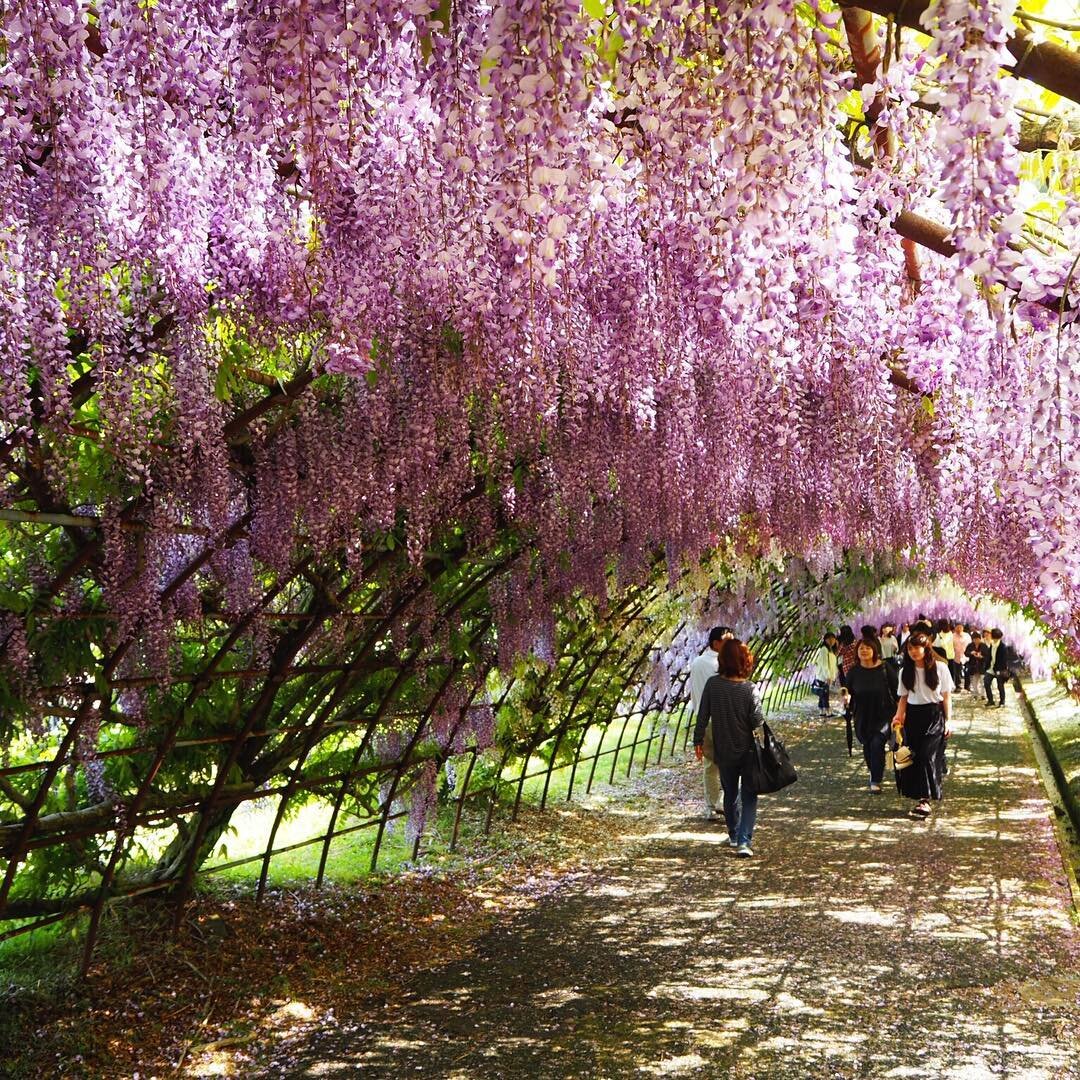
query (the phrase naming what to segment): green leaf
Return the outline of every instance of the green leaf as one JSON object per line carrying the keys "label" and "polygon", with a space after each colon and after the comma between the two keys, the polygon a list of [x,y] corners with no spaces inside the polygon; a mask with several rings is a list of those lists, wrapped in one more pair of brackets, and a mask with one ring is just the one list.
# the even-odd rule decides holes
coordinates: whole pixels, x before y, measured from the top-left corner
{"label": "green leaf", "polygon": [[[431,15],[429,20],[430,24],[439,23],[444,33],[449,31],[450,27],[451,5],[451,0],[441,0],[439,6]],[[433,39],[431,34],[424,34],[420,40],[421,55],[425,61],[429,60],[433,51]]]}
{"label": "green leaf", "polygon": [[449,30],[452,5],[452,0],[441,0],[440,4],[432,14],[430,18],[430,22],[439,22],[442,26],[444,31]]}
{"label": "green leaf", "polygon": [[20,613],[25,612],[28,601],[23,595],[13,590],[5,588],[0,588],[0,608],[10,611]]}
{"label": "green leaf", "polygon": [[625,42],[625,38],[616,30],[612,30],[608,36],[604,45],[600,51],[601,57],[606,65],[611,68],[615,67],[620,52]]}

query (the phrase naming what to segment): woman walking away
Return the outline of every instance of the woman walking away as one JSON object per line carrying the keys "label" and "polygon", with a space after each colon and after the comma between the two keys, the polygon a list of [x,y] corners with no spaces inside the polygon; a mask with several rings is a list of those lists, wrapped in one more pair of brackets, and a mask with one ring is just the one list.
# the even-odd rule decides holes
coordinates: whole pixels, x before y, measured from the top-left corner
{"label": "woman walking away", "polygon": [[947,662],[936,659],[929,636],[921,632],[912,634],[907,643],[900,680],[898,706],[892,722],[898,738],[910,751],[912,758],[910,765],[896,771],[899,794],[916,801],[908,815],[915,819],[926,819],[930,813],[930,800],[940,801],[945,770],[945,742],[951,731],[951,693],[953,685]]}
{"label": "woman walking away", "polygon": [[827,632],[824,636],[815,656],[815,675],[812,689],[818,694],[819,717],[827,718],[834,715],[830,710],[830,688],[836,681],[838,677],[837,640],[833,632]]}
{"label": "woman walking away", "polygon": [[886,664],[882,661],[880,644],[875,637],[864,637],[857,645],[858,664],[849,674],[844,694],[845,702],[850,704],[854,716],[855,734],[863,749],[864,760],[869,771],[869,791],[874,794],[881,793],[885,762],[885,752],[891,721],[897,705]]}
{"label": "woman walking away", "polygon": [[714,759],[720,770],[723,792],[723,807],[729,835],[729,844],[736,849],[736,855],[746,858],[753,856],[751,844],[756,818],[757,798],[750,771],[755,759],[754,730],[765,723],[756,687],[748,680],[755,661],[749,649],[738,639],[724,640],[718,655],[719,673],[708,681],[703,694],[694,734],[695,753],[699,761],[703,758],[703,743],[706,727],[711,724],[713,740]]}
{"label": "woman walking away", "polygon": [[932,644],[933,650],[939,659],[951,664],[953,660],[952,626],[949,619],[939,619],[934,625],[935,633]]}

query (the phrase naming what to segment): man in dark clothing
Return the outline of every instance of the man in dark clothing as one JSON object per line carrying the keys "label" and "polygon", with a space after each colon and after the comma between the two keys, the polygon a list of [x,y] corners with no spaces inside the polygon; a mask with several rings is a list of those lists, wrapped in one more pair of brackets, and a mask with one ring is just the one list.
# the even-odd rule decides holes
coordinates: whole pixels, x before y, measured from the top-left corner
{"label": "man in dark clothing", "polygon": [[988,646],[989,652],[986,669],[983,676],[983,682],[987,707],[993,707],[992,683],[996,680],[998,688],[998,707],[1003,707],[1005,703],[1005,681],[1012,676],[1014,664],[1014,653],[1011,647],[1003,641],[1003,632],[998,628],[994,628],[984,639]]}

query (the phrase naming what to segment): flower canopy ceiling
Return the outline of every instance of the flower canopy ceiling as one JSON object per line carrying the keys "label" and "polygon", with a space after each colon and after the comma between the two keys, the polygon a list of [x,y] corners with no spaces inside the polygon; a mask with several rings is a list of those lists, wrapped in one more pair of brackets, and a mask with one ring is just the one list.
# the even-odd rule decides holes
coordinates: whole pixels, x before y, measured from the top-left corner
{"label": "flower canopy ceiling", "polygon": [[382,0],[17,0],[0,11],[0,452],[14,612],[102,605],[113,616],[112,648],[152,637],[160,658],[174,627],[208,609],[242,612],[306,559],[354,559],[395,537],[419,565],[440,531],[455,527],[476,550],[507,528],[530,543],[507,592],[506,611],[533,612],[577,589],[603,594],[613,564],[622,582],[641,580],[659,550],[674,568],[731,537],[746,550],[788,552],[825,571],[848,549],[898,553],[969,588],[1028,604],[1073,645],[1080,616],[1080,414],[1077,159],[1080,41],[1074,5],[1033,0],[879,0],[859,9],[822,0],[761,2]]}

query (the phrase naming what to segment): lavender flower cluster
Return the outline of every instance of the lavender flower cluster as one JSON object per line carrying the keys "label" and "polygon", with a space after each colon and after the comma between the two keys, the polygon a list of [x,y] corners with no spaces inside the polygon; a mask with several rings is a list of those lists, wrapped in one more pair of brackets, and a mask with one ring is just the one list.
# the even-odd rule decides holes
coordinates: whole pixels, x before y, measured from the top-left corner
{"label": "lavender flower cluster", "polygon": [[[167,667],[171,628],[200,614],[200,596],[220,591],[222,611],[239,615],[304,552],[321,558],[403,529],[410,562],[421,568],[435,536],[452,520],[478,551],[509,529],[529,543],[493,590],[502,663],[533,647],[550,658],[552,606],[581,589],[603,602],[613,565],[621,585],[643,582],[659,550],[674,573],[726,541],[751,558],[777,551],[823,571],[843,549],[903,553],[968,588],[1030,605],[1075,646],[1080,616],[1080,545],[1071,508],[1080,501],[1080,353],[1068,323],[1059,335],[1047,305],[1075,309],[1079,292],[1066,255],[1080,228],[1077,206],[1063,200],[1064,255],[1021,243],[1012,84],[999,73],[1013,5],[936,0],[927,11],[928,52],[907,46],[876,89],[902,141],[894,167],[858,168],[837,118],[851,88],[832,5],[791,0],[640,3],[322,0],[283,5],[257,0],[21,0],[0,10],[0,440],[18,469],[6,473],[4,502],[25,502],[24,470],[47,435],[51,506],[83,502],[70,349],[94,378],[100,437],[110,457],[104,585],[121,641],[149,634],[155,663]],[[928,255],[914,291],[890,220],[906,207],[949,224],[959,259]],[[911,118],[916,71],[934,80],[935,118]],[[136,505],[145,531],[125,532],[123,514]],[[200,538],[181,551],[171,531],[181,526]],[[258,412],[262,395],[281,395],[280,409]],[[896,364],[922,394],[891,379]],[[747,604],[768,595],[748,585]]]}

